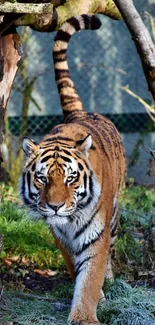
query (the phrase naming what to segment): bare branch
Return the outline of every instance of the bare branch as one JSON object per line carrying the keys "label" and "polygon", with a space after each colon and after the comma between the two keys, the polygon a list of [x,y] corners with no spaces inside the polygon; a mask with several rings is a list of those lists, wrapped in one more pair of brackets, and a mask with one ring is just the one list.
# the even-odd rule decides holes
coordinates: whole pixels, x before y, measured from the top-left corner
{"label": "bare branch", "polygon": [[0,13],[17,13],[22,14],[20,13],[31,14],[44,14],[51,13],[53,10],[53,4],[51,3],[41,3],[37,4],[31,3],[25,3],[11,2],[5,1],[5,2],[0,4]]}
{"label": "bare branch", "polygon": [[122,89],[133,97],[143,105],[151,119],[155,122],[155,109],[151,106],[145,101],[140,97],[130,90],[128,86],[124,86],[126,87],[122,87]]}
{"label": "bare branch", "polygon": [[150,91],[155,101],[155,47],[152,40],[150,35],[141,18],[133,4],[131,0],[114,0],[115,3],[120,11],[129,30],[135,43],[138,52],[140,57],[144,72],[148,85]]}

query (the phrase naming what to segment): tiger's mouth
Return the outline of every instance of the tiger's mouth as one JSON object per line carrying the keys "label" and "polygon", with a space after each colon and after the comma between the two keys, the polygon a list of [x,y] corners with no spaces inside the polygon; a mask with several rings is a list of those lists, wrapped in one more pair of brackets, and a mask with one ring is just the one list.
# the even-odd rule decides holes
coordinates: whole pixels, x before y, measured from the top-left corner
{"label": "tiger's mouth", "polygon": [[64,214],[56,213],[56,212],[52,214],[52,213],[47,210],[48,211],[41,211],[39,210],[40,215],[42,216],[47,224],[52,226],[56,225],[71,224],[74,220],[73,213],[68,213]]}
{"label": "tiger's mouth", "polygon": [[62,212],[58,211],[55,211],[51,209],[43,208],[45,207],[39,207],[38,205],[37,209],[41,216],[42,216],[46,219],[45,220],[48,218],[53,219],[59,218],[63,219],[64,218],[69,218],[67,219],[71,220],[71,216],[73,215],[76,210],[76,207],[73,208]]}

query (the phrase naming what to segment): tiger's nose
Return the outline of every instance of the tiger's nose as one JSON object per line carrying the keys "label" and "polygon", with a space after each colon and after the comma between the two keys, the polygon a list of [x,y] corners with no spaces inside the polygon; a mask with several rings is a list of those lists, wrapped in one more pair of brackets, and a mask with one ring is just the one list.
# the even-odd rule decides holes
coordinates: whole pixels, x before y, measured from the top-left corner
{"label": "tiger's nose", "polygon": [[59,212],[57,211],[63,206],[65,202],[61,203],[55,204],[49,204],[47,205],[55,211],[55,212]]}

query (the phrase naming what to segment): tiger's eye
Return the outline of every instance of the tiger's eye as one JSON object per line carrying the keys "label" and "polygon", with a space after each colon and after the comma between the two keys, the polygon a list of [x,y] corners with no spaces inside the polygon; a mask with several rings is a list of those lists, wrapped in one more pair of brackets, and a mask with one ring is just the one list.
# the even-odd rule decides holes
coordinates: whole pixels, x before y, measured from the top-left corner
{"label": "tiger's eye", "polygon": [[71,182],[73,180],[73,176],[68,176],[67,179],[68,182]]}
{"label": "tiger's eye", "polygon": [[47,180],[45,176],[40,176],[39,179],[44,183],[46,183]]}

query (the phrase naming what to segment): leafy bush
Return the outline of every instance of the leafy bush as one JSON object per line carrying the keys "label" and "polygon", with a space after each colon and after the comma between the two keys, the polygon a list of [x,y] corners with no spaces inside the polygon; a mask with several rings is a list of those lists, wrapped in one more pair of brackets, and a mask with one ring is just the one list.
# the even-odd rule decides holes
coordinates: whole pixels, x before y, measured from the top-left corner
{"label": "leafy bush", "polygon": [[130,272],[137,271],[140,269],[150,269],[150,270],[154,268],[154,258],[153,258],[155,250],[155,214],[154,210],[155,198],[155,194],[154,190],[148,189],[144,187],[138,186],[128,186],[123,192],[120,201],[120,211],[119,222],[118,237],[115,245],[117,252],[117,256],[118,268],[123,269],[125,272],[131,268]]}

